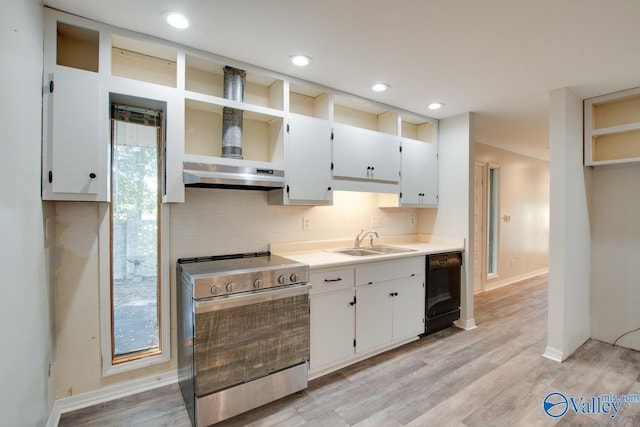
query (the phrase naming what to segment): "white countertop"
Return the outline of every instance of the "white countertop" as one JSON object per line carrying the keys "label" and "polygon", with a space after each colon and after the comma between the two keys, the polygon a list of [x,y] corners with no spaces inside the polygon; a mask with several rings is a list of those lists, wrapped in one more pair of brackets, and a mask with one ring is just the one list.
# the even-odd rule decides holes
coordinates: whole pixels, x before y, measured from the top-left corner
{"label": "white countertop", "polygon": [[[349,241],[297,242],[290,244],[271,244],[271,252],[289,259],[309,265],[310,270],[331,267],[336,267],[418,256],[464,250],[464,243],[462,239],[434,239],[439,242],[425,242],[417,240],[432,240],[428,238],[415,236],[411,238],[403,236],[397,240],[390,237],[375,243],[387,246],[392,246],[409,249],[414,251],[395,254],[387,254],[360,256],[354,256],[335,253],[331,250],[349,248],[353,246],[353,242]],[[368,245],[364,244],[361,249],[366,249]]]}

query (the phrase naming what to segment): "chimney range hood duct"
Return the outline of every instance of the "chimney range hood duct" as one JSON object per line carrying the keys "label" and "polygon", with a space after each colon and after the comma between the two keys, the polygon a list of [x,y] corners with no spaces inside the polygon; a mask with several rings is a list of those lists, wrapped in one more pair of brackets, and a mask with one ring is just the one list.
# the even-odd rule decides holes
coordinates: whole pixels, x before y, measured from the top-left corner
{"label": "chimney range hood duct", "polygon": [[[223,113],[222,136],[222,157],[228,158],[243,159],[242,153],[243,111],[238,109],[227,107],[223,107]],[[246,81],[246,71],[226,66],[223,68],[224,74],[224,82],[223,97],[230,100],[242,102],[244,98],[244,92]]]}

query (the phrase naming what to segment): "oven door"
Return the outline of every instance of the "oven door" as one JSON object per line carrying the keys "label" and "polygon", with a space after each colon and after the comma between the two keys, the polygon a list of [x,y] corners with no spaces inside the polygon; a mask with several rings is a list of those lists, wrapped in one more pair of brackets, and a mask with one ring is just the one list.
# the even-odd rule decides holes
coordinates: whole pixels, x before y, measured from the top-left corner
{"label": "oven door", "polygon": [[194,367],[196,396],[201,397],[284,369],[308,361],[310,332],[309,315],[309,284],[304,284],[234,296],[196,301],[195,311]]}

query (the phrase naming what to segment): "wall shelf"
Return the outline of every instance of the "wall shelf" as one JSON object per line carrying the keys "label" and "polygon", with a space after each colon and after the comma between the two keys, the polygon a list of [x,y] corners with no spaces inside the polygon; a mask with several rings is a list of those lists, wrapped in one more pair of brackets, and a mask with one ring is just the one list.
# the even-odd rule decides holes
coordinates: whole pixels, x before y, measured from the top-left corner
{"label": "wall shelf", "polygon": [[584,103],[584,166],[599,166],[628,163],[634,163],[640,161],[640,88],[636,88],[588,99]]}

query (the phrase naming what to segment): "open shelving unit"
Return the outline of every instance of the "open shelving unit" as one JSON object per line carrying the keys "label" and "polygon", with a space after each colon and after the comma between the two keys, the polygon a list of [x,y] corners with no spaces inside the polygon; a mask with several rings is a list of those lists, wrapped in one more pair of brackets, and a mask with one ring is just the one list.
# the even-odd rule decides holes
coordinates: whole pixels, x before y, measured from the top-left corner
{"label": "open shelving unit", "polygon": [[588,99],[584,103],[584,165],[589,166],[598,166],[636,162],[640,162],[640,88],[623,91]]}

